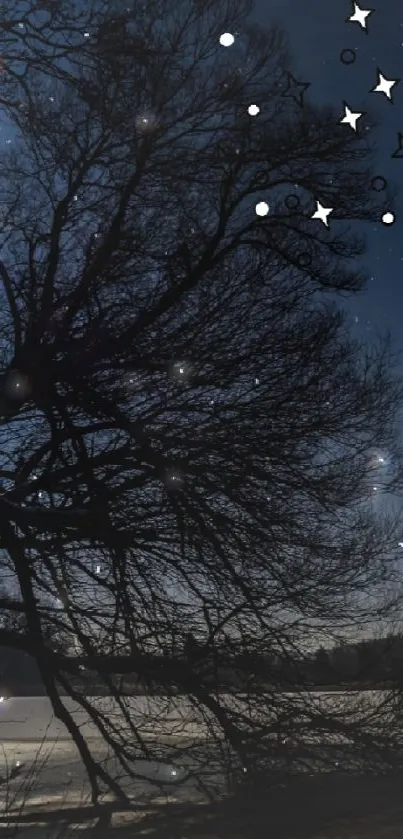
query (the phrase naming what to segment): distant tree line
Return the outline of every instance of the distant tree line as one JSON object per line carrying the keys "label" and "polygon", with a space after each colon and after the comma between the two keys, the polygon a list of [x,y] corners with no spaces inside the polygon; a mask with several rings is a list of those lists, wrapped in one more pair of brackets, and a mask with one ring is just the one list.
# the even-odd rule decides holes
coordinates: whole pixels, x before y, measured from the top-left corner
{"label": "distant tree line", "polygon": [[[239,650],[235,644],[227,641],[213,651],[198,641],[193,633],[189,632],[175,652],[175,657],[185,660],[194,671],[201,673],[211,688],[229,689],[262,688],[272,686],[283,689],[304,684],[314,687],[372,687],[386,683],[400,683],[403,675],[403,633],[346,644],[339,644],[329,649],[320,647],[310,655],[303,657],[282,656],[275,652]],[[22,652],[0,647],[0,695],[7,690],[15,694],[28,695],[33,692],[40,694],[44,692],[38,669],[33,658]],[[73,680],[90,694],[105,690],[95,673],[85,670]],[[136,691],[136,683],[134,679],[127,678],[120,683],[124,692]]]}
{"label": "distant tree line", "polygon": [[325,685],[333,683],[365,683],[374,684],[392,681],[400,683],[403,675],[403,634],[399,634],[370,639],[353,644],[338,645],[331,649],[319,648],[312,657],[304,662],[306,670],[313,682]]}

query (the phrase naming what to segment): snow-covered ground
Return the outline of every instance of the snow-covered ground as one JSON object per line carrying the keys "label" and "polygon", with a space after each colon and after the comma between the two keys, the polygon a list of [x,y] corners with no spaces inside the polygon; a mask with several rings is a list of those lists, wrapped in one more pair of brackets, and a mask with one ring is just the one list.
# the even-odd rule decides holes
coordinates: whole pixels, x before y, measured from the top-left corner
{"label": "snow-covered ground", "polygon": [[[144,736],[159,737],[165,734],[181,738],[189,736],[203,737],[207,729],[200,716],[185,697],[151,697],[125,697],[125,704],[130,714],[130,718]],[[13,697],[0,703],[0,742],[10,740],[18,741],[39,740],[45,736],[50,740],[70,739],[70,735],[63,723],[54,717],[50,701],[43,697]],[[355,705],[365,706],[373,710],[384,701],[386,695],[383,691],[343,692],[311,694],[318,710],[337,712],[347,708],[351,711]],[[100,712],[120,730],[127,730],[130,734],[130,729],[115,700],[107,697],[89,697],[89,704]],[[62,697],[63,704],[71,714],[86,739],[99,739],[99,731],[86,712],[68,697]],[[229,695],[220,697],[222,702],[233,707],[238,700]],[[304,698],[294,697],[294,702],[298,702],[302,715],[304,710]],[[259,716],[259,708],[255,707],[250,713]],[[283,694],[284,704],[293,694]],[[262,697],[262,710],[264,706],[264,698]]]}
{"label": "snow-covered ground", "polygon": [[[130,697],[127,701],[132,719],[136,722],[142,735],[152,746],[153,759],[159,754],[158,760],[138,760],[130,766],[136,777],[131,779],[107,752],[96,727],[77,704],[64,696],[63,703],[72,714],[96,759],[103,762],[137,806],[146,810],[148,806],[166,802],[193,802],[205,800],[206,796],[196,778],[196,774],[215,794],[226,791],[226,782],[219,759],[211,761],[204,739],[206,730],[187,701],[176,697],[173,703],[167,698]],[[82,806],[90,803],[89,786],[84,769],[76,748],[63,724],[54,718],[50,702],[42,697],[21,698],[15,697],[0,704],[0,837],[12,818],[12,812],[18,810],[24,800],[24,814]],[[364,694],[317,694],[315,698],[318,708],[350,708],[359,700],[373,707],[384,700],[384,696],[378,692]],[[127,723],[115,702],[108,698],[91,697],[89,701],[121,730],[126,731]],[[186,754],[186,746],[192,739],[200,745],[192,747],[192,757]],[[317,743],[317,750],[327,749],[324,736],[322,745]],[[236,700],[232,697],[226,697],[231,706]],[[36,834],[27,832],[30,839]]]}
{"label": "snow-covered ground", "polygon": [[[13,697],[0,703],[0,741],[10,740],[38,740],[45,736],[49,739],[71,738],[63,722],[54,717],[50,701],[43,697]],[[203,726],[197,725],[190,707],[186,707],[185,701],[180,701],[179,706],[172,704],[167,697],[149,699],[145,697],[130,697],[126,702],[132,720],[140,727],[143,734],[151,736],[159,736],[166,730],[172,735],[183,737],[187,734],[195,735],[203,733]],[[99,731],[86,712],[68,697],[62,697],[63,704],[72,715],[74,720],[80,727],[82,734],[86,739],[99,738]],[[89,701],[91,705],[105,715],[121,729],[128,726],[116,702],[108,697],[91,697]]]}
{"label": "snow-covered ground", "polygon": [[[42,697],[14,697],[0,703],[0,836],[1,832],[1,813],[9,809],[9,795],[19,801],[24,797],[25,801],[24,810],[46,807],[77,806],[90,801],[89,785],[84,768],[76,747],[64,725],[54,717],[50,702]],[[78,705],[67,698],[63,698],[63,702],[73,716],[89,746],[92,755],[97,761],[101,761],[131,798],[144,805],[163,800],[168,796],[170,801],[192,801],[202,799],[199,786],[190,772],[196,768],[182,755],[190,736],[192,741],[203,740],[204,728],[183,718],[183,707],[175,708],[165,699],[152,700],[151,705],[146,698],[135,697],[128,700],[131,718],[138,724],[143,739],[150,744],[153,757],[158,753],[160,759],[132,761],[130,771],[136,775],[135,779],[129,777],[108,750],[96,727]],[[91,697],[91,705],[97,707],[119,731],[125,730],[127,723],[115,703],[111,699]],[[208,772],[216,791],[223,780],[215,769]],[[136,743],[133,734],[128,732],[128,743]],[[200,763],[206,762],[202,756]]]}
{"label": "snow-covered ground", "polygon": [[[43,790],[46,790],[46,799],[50,802],[68,792],[70,799],[80,797],[86,782],[85,771],[74,743],[66,740],[39,742],[17,742],[9,740],[0,746],[0,780],[4,780],[7,776],[14,776],[9,783],[15,789],[22,786],[30,787],[30,774],[35,786],[29,795],[30,805],[35,807],[35,802],[43,801]],[[149,800],[161,795],[161,786],[169,793],[175,789],[182,789],[182,782],[188,777],[185,768],[171,762],[162,762],[143,760],[138,760],[130,764],[136,780],[128,779],[122,769],[114,758],[108,758],[106,750],[102,743],[93,741],[91,745],[92,755],[110,770],[113,770],[113,777],[122,780],[123,789],[130,794],[135,783],[136,796]],[[0,801],[2,794],[2,786],[0,782]]]}
{"label": "snow-covered ground", "polygon": [[[203,835],[212,839],[260,835],[264,823],[277,839],[341,839],[398,839],[402,836],[401,777],[380,779],[355,779],[332,774],[330,786],[312,778],[313,788],[304,785],[299,790],[290,788],[271,790],[249,803],[241,797],[230,802],[227,809],[223,809],[216,823],[209,821],[209,807],[185,809],[182,822],[175,821],[172,835],[197,839]],[[0,803],[0,836],[21,839],[76,839],[83,835],[83,829],[95,825],[96,820],[91,809],[83,771],[72,744],[66,741],[47,743],[45,749],[35,742],[15,743],[11,740],[5,743],[1,772],[6,758],[10,769],[18,759],[22,765],[20,775],[10,782],[8,790],[7,815],[4,808],[5,796]],[[138,762],[137,768],[145,779],[123,784],[137,806],[136,812],[114,812],[110,828],[127,826],[121,837],[151,834],[156,839],[163,839],[170,834],[170,809],[166,810],[166,821],[158,832],[148,823],[140,826],[139,822],[157,805],[179,802],[202,801],[202,797],[191,781],[183,786],[165,780],[160,766]],[[147,782],[147,778],[162,782],[158,788]],[[107,829],[96,836],[106,837],[113,834]],[[20,803],[25,801],[20,822]],[[66,833],[63,827],[63,821],[70,826]],[[104,753],[98,743],[101,760]],[[112,831],[116,839],[122,834]],[[93,741],[92,746],[96,751],[98,745]],[[11,832],[17,825],[18,833]],[[32,768],[37,758],[37,768]]]}
{"label": "snow-covered ground", "polygon": [[[7,836],[6,831],[18,823],[20,812],[24,814],[24,828],[19,828],[18,837],[48,836],[44,829],[46,822],[62,821],[62,811],[76,809],[85,814],[85,808],[91,809],[90,789],[84,768],[74,743],[65,739],[54,741],[48,739],[44,742],[5,740],[0,748],[0,805],[0,836]],[[92,756],[106,768],[135,805],[137,812],[146,813],[150,807],[167,804],[203,803],[207,800],[206,789],[210,788],[215,794],[226,791],[224,777],[220,775],[219,768],[209,767],[204,776],[205,790],[191,772],[194,767],[186,756],[179,762],[168,761],[138,760],[131,764],[131,771],[136,777],[129,777],[115,759],[108,756],[104,745],[94,739],[90,744]],[[119,824],[118,819],[127,820],[129,814],[114,815],[114,823]],[[114,801],[111,793],[101,797],[101,802]],[[88,813],[78,818],[84,822],[90,817]],[[42,826],[43,833],[35,831]]]}

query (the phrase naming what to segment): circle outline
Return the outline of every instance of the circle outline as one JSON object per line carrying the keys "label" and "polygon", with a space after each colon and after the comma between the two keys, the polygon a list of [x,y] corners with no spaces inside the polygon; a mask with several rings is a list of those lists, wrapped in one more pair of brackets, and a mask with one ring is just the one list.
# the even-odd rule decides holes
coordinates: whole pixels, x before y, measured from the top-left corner
{"label": "circle outline", "polygon": [[[357,58],[355,50],[354,50],[350,48],[345,48],[347,49],[342,50],[340,54],[340,61],[344,64],[348,66],[354,64]],[[352,60],[347,61],[344,57],[346,53],[351,53],[349,54],[353,56]]]}
{"label": "circle outline", "polygon": [[[307,252],[302,252],[302,253],[298,255],[297,259],[298,267],[302,268],[309,268],[312,263],[312,255]],[[301,261],[304,257],[309,259],[307,260],[309,261],[302,263]]]}
{"label": "circle outline", "polygon": [[[300,198],[297,196],[293,194],[288,194],[290,195],[287,195],[284,201],[286,207],[290,210],[295,210],[299,208],[300,206]],[[290,206],[290,200],[291,198],[294,205],[295,206]]]}
{"label": "circle outline", "polygon": [[263,187],[268,186],[270,182],[270,173],[267,171],[262,169],[257,172],[255,176],[255,182],[258,186]]}
{"label": "circle outline", "polygon": [[[387,181],[383,176],[377,175],[372,178],[371,183],[371,187],[374,191],[379,192],[386,190],[387,186]],[[382,181],[383,184],[384,185],[378,188],[374,185],[376,181]]]}

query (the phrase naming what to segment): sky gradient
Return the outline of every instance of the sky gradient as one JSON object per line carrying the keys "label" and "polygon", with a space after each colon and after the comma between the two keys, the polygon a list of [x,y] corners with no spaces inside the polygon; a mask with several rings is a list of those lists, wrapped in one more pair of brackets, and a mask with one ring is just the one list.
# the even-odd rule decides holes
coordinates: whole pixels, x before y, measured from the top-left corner
{"label": "sky gradient", "polygon": [[[368,269],[371,278],[366,291],[349,304],[349,308],[358,320],[359,331],[370,336],[377,331],[391,330],[395,349],[402,353],[401,366],[403,373],[403,193],[403,157],[391,157],[398,147],[398,133],[403,131],[403,5],[400,0],[383,0],[375,5],[369,0],[360,0],[359,7],[364,10],[374,10],[366,19],[367,31],[357,22],[347,22],[347,18],[354,13],[354,4],[348,0],[337,0],[325,3],[321,0],[277,0],[256,0],[253,19],[267,26],[273,20],[282,26],[289,39],[290,54],[298,81],[311,82],[305,95],[313,103],[332,105],[343,115],[343,101],[355,112],[371,111],[380,122],[373,131],[377,150],[376,175],[387,179],[389,185],[398,192],[393,209],[396,221],[392,226],[368,224],[364,226],[368,247],[363,263]],[[377,73],[378,68],[388,80],[401,80],[392,88],[392,102],[382,93],[369,93],[378,82]],[[341,53],[345,50],[354,50],[355,61],[347,65],[341,61]],[[353,59],[353,53],[345,53],[344,59]]]}

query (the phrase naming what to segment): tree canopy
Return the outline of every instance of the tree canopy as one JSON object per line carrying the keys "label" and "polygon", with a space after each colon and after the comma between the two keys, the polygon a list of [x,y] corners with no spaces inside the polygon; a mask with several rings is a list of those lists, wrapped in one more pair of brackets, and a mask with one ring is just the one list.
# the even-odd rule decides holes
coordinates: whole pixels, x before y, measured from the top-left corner
{"label": "tree canopy", "polygon": [[[135,751],[146,747],[111,676],[133,674],[149,695],[157,686],[173,699],[182,693],[214,733],[218,725],[246,767],[264,763],[271,735],[286,729],[292,737],[305,684],[287,701],[260,689],[275,676],[256,673],[253,654],[260,649],[283,658],[314,648],[321,633],[336,634],[399,614],[400,592],[396,550],[400,521],[377,510],[373,502],[374,449],[393,451],[393,466],[382,483],[384,495],[400,491],[402,455],[397,423],[403,394],[388,340],[366,348],[353,336],[341,300],[364,290],[368,278],[360,263],[366,245],[356,223],[377,220],[392,198],[371,190],[372,152],[369,136],[341,124],[333,109],[301,104],[288,95],[286,74],[292,67],[283,34],[274,27],[264,32],[246,22],[250,3],[157,0],[146,5],[94,2],[83,4],[56,1],[40,4],[9,3],[0,25],[3,45],[0,102],[14,133],[0,164],[2,199],[1,310],[1,563],[8,594],[1,602],[4,614],[22,613],[27,627],[2,626],[0,644],[25,650],[35,657],[53,708],[77,742],[97,796],[99,779],[118,794],[117,784],[97,764],[59,694],[63,686],[92,716],[128,771]],[[125,710],[133,739],[131,746],[68,680],[83,665],[97,672]],[[218,687],[226,643],[244,654],[240,684],[248,683],[248,714],[242,702],[230,707]],[[353,740],[369,744],[368,719],[344,729]],[[329,227],[313,217],[318,202],[332,210]],[[234,33],[235,43],[227,49],[219,43],[222,32]],[[305,699],[311,725],[320,724],[317,710]]]}

